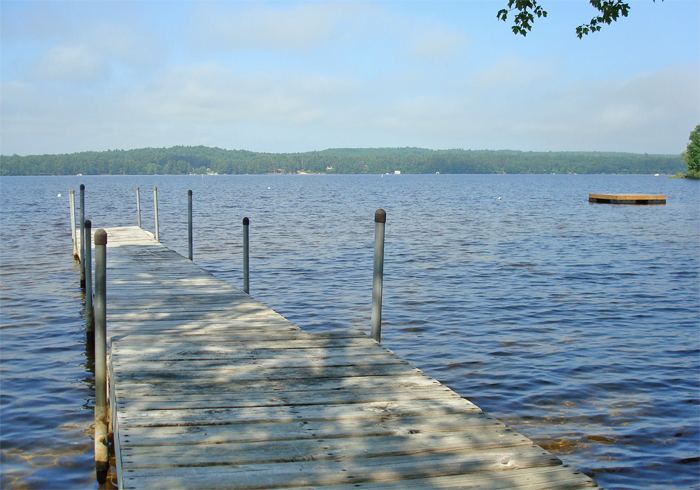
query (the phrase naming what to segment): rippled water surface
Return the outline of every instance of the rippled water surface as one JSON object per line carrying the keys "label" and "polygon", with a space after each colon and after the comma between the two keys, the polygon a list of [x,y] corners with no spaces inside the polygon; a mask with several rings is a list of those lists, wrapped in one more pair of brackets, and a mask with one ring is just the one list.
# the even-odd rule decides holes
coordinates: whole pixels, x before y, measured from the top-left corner
{"label": "rippled water surface", "polygon": [[[1,257],[0,443],[2,488],[90,488],[93,484],[91,427],[92,379],[82,323],[82,302],[77,269],[71,257],[67,190],[86,183],[88,215],[96,226],[135,225],[134,186],[141,186],[143,225],[153,230],[150,186],[159,186],[161,242],[186,254],[186,189],[194,190],[195,262],[235,285],[241,284],[241,217],[251,217],[251,293],[305,329],[369,328],[372,262],[373,212],[379,206],[388,210],[382,343],[609,488],[688,488],[700,485],[700,183],[652,176],[375,175],[371,176],[21,177],[0,179]],[[666,206],[621,206],[588,204],[587,192],[644,192],[668,194]]]}

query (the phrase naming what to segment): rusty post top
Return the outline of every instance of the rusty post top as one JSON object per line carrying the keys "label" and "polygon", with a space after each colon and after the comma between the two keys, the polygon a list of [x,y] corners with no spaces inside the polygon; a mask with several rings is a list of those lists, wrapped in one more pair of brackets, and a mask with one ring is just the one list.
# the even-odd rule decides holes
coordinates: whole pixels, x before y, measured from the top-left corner
{"label": "rusty post top", "polygon": [[378,223],[386,223],[386,212],[384,209],[380,208],[376,210],[375,215],[375,222]]}
{"label": "rusty post top", "polygon": [[192,190],[188,190],[188,196],[192,196]]}
{"label": "rusty post top", "polygon": [[94,241],[95,245],[106,245],[107,243],[107,234],[105,230],[103,229],[98,229],[95,233],[94,237]]}
{"label": "rusty post top", "polygon": [[86,219],[84,222],[85,229],[86,228],[91,228],[92,224],[90,219]]}
{"label": "rusty post top", "polygon": [[84,191],[85,187],[85,185],[84,184],[80,184],[80,190],[83,191]]}
{"label": "rusty post top", "polygon": [[243,220],[243,225],[248,226],[250,221],[248,217],[244,217]]}

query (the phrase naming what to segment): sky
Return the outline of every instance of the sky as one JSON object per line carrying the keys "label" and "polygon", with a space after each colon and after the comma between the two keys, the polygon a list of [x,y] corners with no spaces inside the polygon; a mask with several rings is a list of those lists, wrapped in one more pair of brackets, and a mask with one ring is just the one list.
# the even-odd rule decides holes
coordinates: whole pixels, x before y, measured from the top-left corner
{"label": "sky", "polygon": [[301,2],[127,1],[0,1],[0,153],[20,155],[183,145],[200,145],[273,152],[293,152],[342,147],[411,147],[480,149],[617,151],[678,154],[685,149],[691,129],[700,122],[700,0],[631,1],[630,16],[579,41],[574,27],[589,21],[596,11],[584,0],[539,0],[550,15],[537,21],[528,37],[515,36],[495,14],[508,0],[468,1]]}

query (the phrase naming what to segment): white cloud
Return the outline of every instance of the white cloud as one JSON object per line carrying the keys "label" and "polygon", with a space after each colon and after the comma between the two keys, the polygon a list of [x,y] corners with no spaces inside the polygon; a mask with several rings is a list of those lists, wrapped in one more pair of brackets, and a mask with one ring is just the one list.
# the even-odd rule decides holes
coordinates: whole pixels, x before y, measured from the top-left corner
{"label": "white cloud", "polygon": [[242,74],[217,64],[202,64],[170,70],[152,83],[120,92],[95,93],[87,89],[66,96],[37,84],[21,82],[4,83],[1,90],[2,153],[48,152],[184,144],[203,144],[268,151],[296,151],[337,146],[410,146],[542,150],[597,150],[676,153],[683,149],[690,129],[700,121],[699,78],[696,65],[671,67],[620,81],[581,81],[540,87],[539,81],[513,86],[511,95],[504,97],[475,80],[461,80],[461,84],[436,86],[431,94],[420,90],[421,79],[401,91],[393,89],[405,80],[401,78],[383,80],[381,85],[332,77],[286,73]]}
{"label": "white cloud", "polygon": [[166,118],[171,121],[200,122],[211,124],[234,123],[307,124],[322,121],[326,114],[335,110],[334,100],[340,100],[353,91],[353,84],[346,80],[329,77],[280,73],[276,76],[272,74],[244,75],[218,64],[210,63],[179,68],[166,73],[157,81],[132,93],[125,102],[131,110],[149,119]]}
{"label": "white cloud", "polygon": [[35,72],[39,77],[48,79],[79,82],[93,82],[108,77],[108,61],[90,46],[78,44],[61,44],[51,48],[39,59],[35,67]]}
{"label": "white cloud", "polygon": [[241,8],[241,4],[213,4],[208,3],[197,10],[193,24],[193,33],[196,40],[205,47],[226,50],[244,49],[261,50],[305,50],[316,47],[325,40],[332,36],[341,20],[346,19],[359,9],[349,4],[303,4],[299,5],[261,4],[251,4],[245,8]]}
{"label": "white cloud", "polygon": [[[530,50],[520,47],[529,40],[491,54],[486,48],[472,49],[472,44],[488,41],[475,30],[466,35],[451,27],[450,18],[416,14],[423,9],[396,9],[387,4],[303,3],[209,3],[184,6],[175,15],[139,22],[134,12],[113,16],[77,16],[73,23],[68,12],[48,33],[31,25],[2,35],[4,51],[12,55],[4,60],[0,104],[2,151],[28,153],[181,144],[203,144],[274,151],[300,150],[338,146],[405,146],[540,149],[579,149],[669,152],[681,150],[690,129],[700,120],[698,63],[657,69],[642,75],[600,79],[610,69],[589,70],[590,76],[552,50]],[[38,26],[47,25],[43,13]]]}
{"label": "white cloud", "polygon": [[597,80],[572,84],[554,92],[542,107],[536,120],[541,131],[548,131],[552,140],[565,147],[579,149],[594,148],[623,151],[632,150],[643,152],[682,152],[689,132],[700,120],[700,71],[696,64],[672,66],[622,80]]}
{"label": "white cloud", "polygon": [[[504,68],[502,77],[489,77],[489,84],[481,72],[470,79],[436,88],[432,93],[425,91],[420,95],[406,95],[406,91],[386,99],[380,107],[365,108],[376,116],[365,118],[372,131],[361,136],[375,144],[421,145],[430,147],[503,148],[530,150],[586,150],[676,153],[682,150],[689,132],[700,120],[700,73],[695,65],[674,66],[622,80],[595,80],[567,82],[559,78],[551,79],[547,63],[512,60],[509,65],[521,67],[514,73]],[[503,82],[511,78],[510,84]]]}
{"label": "white cloud", "polygon": [[556,66],[551,62],[535,59],[525,59],[513,56],[497,59],[491,64],[477,72],[472,80],[482,87],[497,87],[499,90],[505,87],[512,90],[514,87],[521,86],[555,78]]}
{"label": "white cloud", "polygon": [[[164,57],[163,48],[150,28],[141,20],[131,17],[124,21],[101,19],[84,19],[81,23],[50,3],[45,10],[36,6],[31,17],[26,11],[17,22],[4,21],[3,26],[9,28],[1,33],[3,48],[3,70],[25,80],[56,80],[81,85],[109,80],[112,75],[123,70],[142,73],[149,71],[161,64]],[[54,20],[49,26],[49,18]],[[7,74],[2,78],[7,80]]]}
{"label": "white cloud", "polygon": [[411,51],[413,55],[420,59],[431,61],[444,61],[462,52],[467,45],[467,38],[463,33],[452,30],[444,26],[432,26],[413,35],[414,38],[411,43]]}

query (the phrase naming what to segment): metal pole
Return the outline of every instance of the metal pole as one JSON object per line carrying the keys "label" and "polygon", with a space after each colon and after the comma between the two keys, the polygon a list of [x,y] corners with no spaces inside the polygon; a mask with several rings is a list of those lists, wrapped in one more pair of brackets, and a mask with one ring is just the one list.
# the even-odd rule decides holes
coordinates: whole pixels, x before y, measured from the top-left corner
{"label": "metal pole", "polygon": [[141,219],[140,198],[140,188],[136,186],[135,192],[136,190],[136,203],[137,221],[137,225],[140,229],[141,227]]}
{"label": "metal pole", "polygon": [[155,232],[155,237],[156,241],[160,242],[159,235],[159,231],[158,208],[158,191],[156,186],[153,187],[154,210]]}
{"label": "metal pole", "polygon": [[94,303],[95,313],[95,407],[94,417],[95,427],[94,441],[96,478],[99,483],[104,483],[109,468],[108,453],[108,431],[107,385],[106,342],[106,255],[107,235],[104,229],[98,229],[95,234],[95,299]]}
{"label": "metal pole", "polygon": [[78,249],[76,228],[75,205],[75,193],[73,189],[69,189],[69,194],[70,218],[71,223],[72,243],[73,247],[72,252],[74,258],[77,259],[78,257]]}
{"label": "metal pole", "polygon": [[86,240],[85,247],[85,273],[86,277],[85,290],[85,295],[86,299],[85,306],[85,310],[86,332],[91,335],[94,331],[93,290],[92,286],[93,282],[92,273],[92,256],[91,233],[91,220],[87,219],[85,222],[85,236]]}
{"label": "metal pole", "polygon": [[193,220],[192,205],[193,203],[192,190],[188,190],[188,247],[189,245],[188,252],[188,256],[189,260],[193,261]]}
{"label": "metal pole", "polygon": [[248,217],[244,217],[243,220],[243,291],[247,294],[249,294],[249,222],[250,222]]}
{"label": "metal pole", "polygon": [[383,285],[384,244],[386,216],[386,212],[381,208],[376,210],[375,215],[375,236],[374,259],[374,267],[373,282],[371,323],[372,327],[371,337],[377,342],[381,342],[382,295]]}
{"label": "metal pole", "polygon": [[80,276],[80,285],[83,290],[85,289],[85,271],[84,262],[85,240],[85,231],[84,227],[85,213],[85,184],[80,184],[79,205],[80,203],[80,229],[81,233],[80,238],[80,261],[81,265]]}

